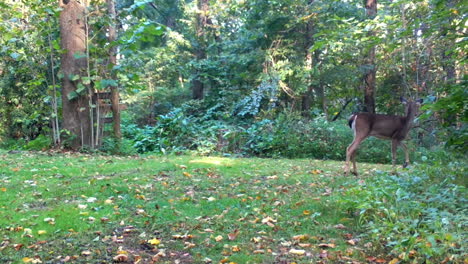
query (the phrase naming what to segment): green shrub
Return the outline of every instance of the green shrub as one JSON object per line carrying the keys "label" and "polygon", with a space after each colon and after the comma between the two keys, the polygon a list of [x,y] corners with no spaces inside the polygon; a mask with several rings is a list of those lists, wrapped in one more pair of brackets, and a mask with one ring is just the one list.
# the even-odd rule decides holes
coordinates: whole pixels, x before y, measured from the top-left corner
{"label": "green shrub", "polygon": [[41,134],[33,140],[29,141],[24,147],[24,149],[29,150],[42,150],[49,149],[52,144],[50,137],[47,137],[42,134]]}
{"label": "green shrub", "polygon": [[450,170],[440,167],[440,171],[428,170],[429,167],[418,167],[414,170],[396,176],[383,173],[367,179],[359,186],[354,185],[345,192],[343,198],[344,206],[351,213],[358,216],[358,224],[364,228],[362,239],[370,242],[374,245],[377,252],[384,251],[402,259],[408,263],[440,263],[447,255],[451,255],[455,258],[461,260],[466,250],[463,239],[463,233],[468,223],[467,210],[467,191],[465,187],[455,184],[456,175],[452,172],[461,171],[466,171],[466,163],[453,163],[456,169]]}
{"label": "green shrub", "polygon": [[112,137],[106,137],[108,138],[104,138],[102,145],[100,149],[101,151],[114,155],[135,155],[137,152],[133,145],[134,145],[133,141],[130,140],[126,138],[123,138],[119,141],[116,139]]}

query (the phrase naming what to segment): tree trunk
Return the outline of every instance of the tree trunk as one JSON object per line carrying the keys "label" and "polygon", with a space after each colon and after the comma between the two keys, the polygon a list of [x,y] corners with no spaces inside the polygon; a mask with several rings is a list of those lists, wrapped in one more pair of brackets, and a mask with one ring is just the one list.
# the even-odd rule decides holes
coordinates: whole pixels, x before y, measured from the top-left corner
{"label": "tree trunk", "polygon": [[[314,63],[316,63],[314,54],[310,53],[310,49],[314,42],[313,37],[313,24],[309,17],[306,25],[305,32],[304,44],[305,58],[305,66],[312,76],[312,70]],[[308,78],[308,86],[306,91],[302,95],[301,110],[303,117],[310,117],[310,110],[312,106],[314,99],[314,93],[313,95],[314,88],[311,83],[313,82],[312,78]],[[309,4],[310,4],[314,1],[310,1]]]}
{"label": "tree trunk", "polygon": [[[365,73],[363,78],[364,82],[364,102],[365,112],[375,113],[375,95],[376,77],[375,54],[375,46],[370,47],[365,60]],[[364,0],[364,2],[368,19],[372,19],[376,16],[377,12],[377,0]],[[369,35],[374,35],[374,32],[369,32]]]}
{"label": "tree trunk", "polygon": [[[209,0],[197,0],[197,5],[199,12],[196,17],[196,21],[195,25],[196,29],[196,38],[197,36],[195,51],[196,60],[199,61],[206,59],[206,35],[207,15],[209,7]],[[192,81],[192,98],[196,100],[203,99],[204,95],[204,90],[205,86],[200,76],[202,72],[199,68],[197,68],[195,77]]]}
{"label": "tree trunk", "polygon": [[[114,0],[106,0],[108,8],[108,13],[111,19],[110,24],[108,28],[108,39],[110,43],[109,56],[110,65],[109,69],[111,73],[111,78],[116,81],[117,77],[115,72],[112,67],[117,64],[117,47],[115,41],[117,37],[116,26],[115,27],[116,19],[116,14]],[[113,131],[114,135],[117,139],[121,139],[121,123],[119,103],[119,91],[117,86],[111,86],[111,102],[113,117]]]}
{"label": "tree trunk", "polygon": [[86,7],[83,1],[73,0],[60,0],[60,6],[62,10],[60,18],[61,48],[65,51],[62,55],[61,60],[61,70],[64,76],[62,82],[62,101],[63,129],[67,130],[71,133],[71,137],[66,142],[66,147],[73,149],[77,149],[84,146],[92,147],[92,129],[89,100],[89,95],[87,89],[78,92],[79,84],[83,85],[80,78],[76,79],[76,76],[86,76],[87,63],[86,48],[86,20],[85,15]]}

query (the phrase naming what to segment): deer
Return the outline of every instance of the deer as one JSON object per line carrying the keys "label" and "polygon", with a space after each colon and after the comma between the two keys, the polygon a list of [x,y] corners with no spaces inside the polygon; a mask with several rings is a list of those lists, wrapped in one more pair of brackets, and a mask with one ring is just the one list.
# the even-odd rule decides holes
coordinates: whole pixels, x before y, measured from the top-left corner
{"label": "deer", "polygon": [[348,121],[350,127],[354,133],[354,139],[350,145],[346,148],[346,161],[344,171],[345,176],[349,173],[349,162],[352,161],[353,165],[353,169],[352,173],[357,176],[358,176],[355,158],[356,158],[356,152],[360,144],[368,137],[373,136],[382,139],[391,140],[392,161],[393,173],[396,173],[396,155],[397,147],[401,146],[405,153],[405,161],[402,168],[406,168],[410,162],[407,147],[403,141],[405,140],[422,103],[422,99],[416,100],[407,100],[401,96],[400,100],[406,107],[406,116],[376,114],[364,112],[356,113],[351,115]]}

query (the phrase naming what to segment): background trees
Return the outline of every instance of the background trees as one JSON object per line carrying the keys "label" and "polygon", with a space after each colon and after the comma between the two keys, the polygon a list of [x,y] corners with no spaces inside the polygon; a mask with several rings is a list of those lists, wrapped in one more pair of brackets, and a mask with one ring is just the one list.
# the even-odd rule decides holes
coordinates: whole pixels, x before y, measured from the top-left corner
{"label": "background trees", "polygon": [[[67,32],[59,29],[69,3],[59,8],[55,1],[46,0],[24,1],[5,1],[1,2],[0,39],[2,45],[0,67],[0,102],[2,137],[5,145],[9,138],[21,139],[21,148],[40,136],[43,144],[58,143],[60,130],[66,145],[78,147],[85,146],[108,148],[113,141],[101,140],[111,135],[112,127],[106,125],[111,113],[92,98],[94,93],[103,93],[116,86],[128,108],[122,115],[122,131],[125,144],[140,151],[162,151],[184,149],[262,154],[278,151],[295,144],[283,145],[295,134],[287,131],[288,126],[301,128],[296,140],[317,142],[331,139],[303,137],[321,127],[339,129],[350,112],[364,110],[397,114],[402,108],[397,100],[401,95],[425,98],[424,112],[414,132],[419,144],[428,147],[438,140],[465,151],[466,134],[465,41],[466,7],[459,0],[381,1],[376,10],[375,1],[264,0],[240,1],[215,1],[201,0],[115,1],[116,21],[107,16],[111,1],[90,1],[85,13],[88,29],[81,27],[80,55],[66,45]],[[79,71],[67,72],[66,57],[82,64]],[[81,111],[69,116],[69,101],[80,106],[72,106]],[[112,24],[116,27],[118,39],[112,39]],[[325,156],[318,150],[303,155]],[[70,96],[70,86],[76,94]],[[290,153],[300,153],[298,147]],[[327,121],[338,120],[337,124]]]}

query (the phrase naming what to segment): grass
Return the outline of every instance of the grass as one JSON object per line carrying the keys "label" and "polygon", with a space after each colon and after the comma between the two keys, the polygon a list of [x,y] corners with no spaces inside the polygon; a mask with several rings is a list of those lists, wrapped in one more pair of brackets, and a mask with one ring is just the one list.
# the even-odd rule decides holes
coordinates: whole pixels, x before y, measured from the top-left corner
{"label": "grass", "polygon": [[[23,153],[11,154],[1,151],[0,172],[0,263],[111,263],[115,262],[132,263],[332,263],[371,262],[418,263],[423,259],[428,262],[447,259],[455,263],[465,258],[463,241],[466,241],[466,207],[462,206],[466,192],[463,186],[453,185],[430,178],[437,188],[430,192],[419,190],[413,193],[410,181],[418,173],[439,174],[429,165],[403,172],[403,177],[395,177],[384,173],[391,170],[389,165],[371,164],[359,164],[362,177],[342,177],[342,162],[313,160],[260,159],[256,158],[235,159],[216,157],[170,156],[115,157],[78,154]],[[398,227],[398,223],[417,219],[435,204],[441,204],[438,214],[447,208],[442,201],[414,203],[421,197],[431,195],[443,189],[451,192],[439,200],[450,201],[453,207],[445,221],[454,221],[451,225],[441,224],[440,229],[421,220],[418,227],[412,228],[410,223]],[[407,246],[397,246],[390,244],[410,238],[413,232],[420,232]],[[452,169],[452,174],[463,175],[466,165]],[[437,225],[442,218],[435,216],[428,221]],[[394,241],[384,235],[396,235]],[[401,195],[414,195],[410,200]],[[456,225],[455,220],[461,221],[463,225]],[[426,246],[434,239],[434,245]]]}

